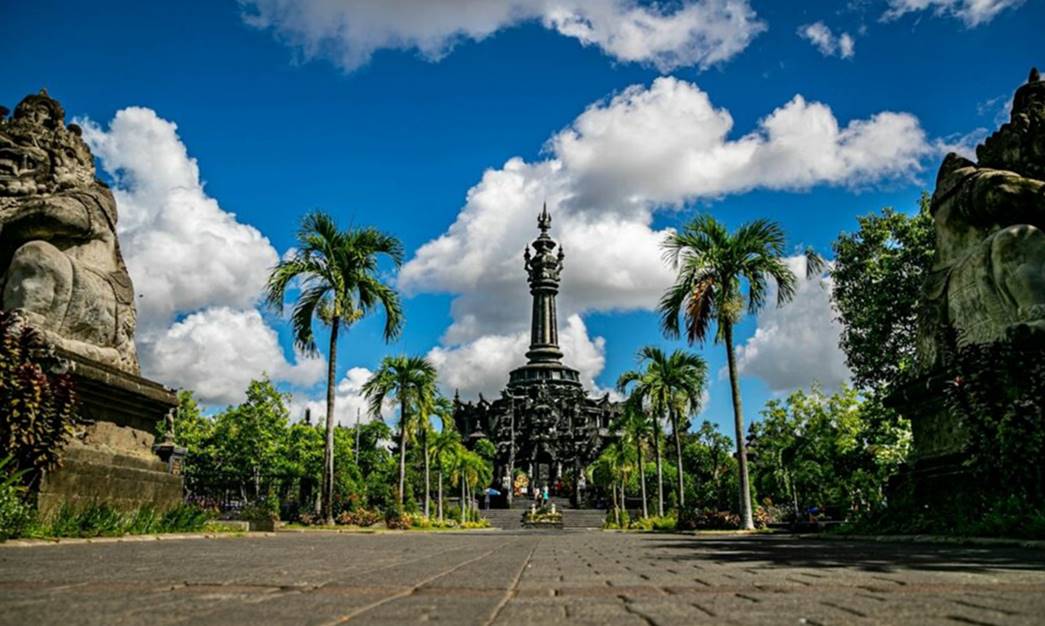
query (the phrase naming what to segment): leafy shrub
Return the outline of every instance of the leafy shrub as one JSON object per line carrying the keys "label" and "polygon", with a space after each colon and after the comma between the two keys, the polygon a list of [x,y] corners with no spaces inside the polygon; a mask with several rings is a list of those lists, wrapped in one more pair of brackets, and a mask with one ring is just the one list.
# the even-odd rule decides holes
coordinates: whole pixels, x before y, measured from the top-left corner
{"label": "leafy shrub", "polygon": [[23,533],[32,520],[32,509],[23,499],[25,488],[20,482],[24,472],[12,471],[13,459],[9,456],[0,459],[0,541],[19,536]]}
{"label": "leafy shrub", "polygon": [[630,517],[626,509],[616,507],[608,510],[603,526],[603,528],[610,529],[626,529],[631,527]]}
{"label": "leafy shrub", "polygon": [[[300,512],[298,515],[298,521],[302,524],[307,526],[314,525],[320,522],[319,518],[315,514],[308,512]],[[338,517],[338,523],[342,523]],[[345,515],[343,512],[341,515]]]}
{"label": "leafy shrub", "polygon": [[630,522],[629,528],[636,530],[667,532],[676,530],[677,521],[675,515],[666,515],[664,516],[652,516],[643,518],[639,518]]}
{"label": "leafy shrub", "polygon": [[[455,505],[449,505],[444,512],[444,518],[451,519],[459,522],[461,518],[461,510],[459,506]],[[474,509],[468,509],[466,513],[466,522],[477,522],[482,518],[480,512]]]}
{"label": "leafy shrub", "polygon": [[970,345],[959,350],[951,366],[950,383],[943,388],[949,412],[960,417],[967,436],[966,465],[980,483],[984,494],[993,495],[992,485],[1006,485],[1006,493],[1018,494],[1031,503],[1045,504],[1045,470],[1040,463],[1027,463],[1027,459],[1041,459],[1045,454],[1045,346],[1039,337],[1022,341],[1011,339],[987,345]]}
{"label": "leafy shrub", "polygon": [[55,354],[39,332],[25,324],[22,316],[16,312],[0,310],[0,450],[5,450],[12,456],[16,467],[31,472],[30,481],[41,470],[51,469],[59,464],[61,450],[72,434],[75,423],[76,396],[71,375],[66,372],[67,364]]}
{"label": "leafy shrub", "polygon": [[274,522],[279,520],[279,504],[277,499],[269,497],[259,499],[242,509],[240,514],[242,519],[246,521],[259,523],[270,522]]}
{"label": "leafy shrub", "polygon": [[411,524],[411,518],[404,512],[402,508],[396,504],[387,508],[384,514],[385,528],[397,530],[401,530],[409,529]]}
{"label": "leafy shrub", "polygon": [[382,520],[382,515],[378,512],[360,508],[350,511],[343,511],[335,520],[337,524],[364,527],[370,527]]}
{"label": "leafy shrub", "polygon": [[677,530],[733,530],[741,528],[741,521],[739,515],[726,511],[701,510],[689,508],[679,512],[676,526]]}

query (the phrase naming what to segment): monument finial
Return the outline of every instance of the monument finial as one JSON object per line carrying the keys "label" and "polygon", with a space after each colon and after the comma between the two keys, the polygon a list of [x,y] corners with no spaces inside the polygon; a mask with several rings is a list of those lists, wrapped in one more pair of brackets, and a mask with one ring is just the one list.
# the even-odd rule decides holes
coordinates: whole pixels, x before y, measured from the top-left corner
{"label": "monument finial", "polygon": [[551,224],[551,217],[547,209],[547,205],[546,201],[543,205],[542,211],[538,217],[538,225],[542,233],[546,233],[549,229]]}
{"label": "monument finial", "polygon": [[1039,72],[1036,67],[1032,67],[1029,74],[1028,83],[1037,82],[1041,80]]}

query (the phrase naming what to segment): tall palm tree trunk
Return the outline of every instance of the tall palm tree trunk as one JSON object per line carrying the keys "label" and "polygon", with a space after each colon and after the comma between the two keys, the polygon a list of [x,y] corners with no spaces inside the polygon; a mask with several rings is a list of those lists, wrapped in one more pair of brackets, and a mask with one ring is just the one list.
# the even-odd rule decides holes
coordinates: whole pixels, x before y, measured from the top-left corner
{"label": "tall palm tree trunk", "polygon": [[466,520],[466,482],[462,471],[461,482],[461,500],[460,504],[461,516],[461,523],[463,524]]}
{"label": "tall palm tree trunk", "polygon": [[673,425],[673,435],[675,446],[677,471],[678,507],[681,512],[684,506],[684,486],[683,473],[682,450],[679,429],[679,419],[676,411],[674,409],[671,413]]}
{"label": "tall palm tree trunk", "polygon": [[613,512],[616,526],[620,527],[621,521],[620,508],[618,502],[618,496],[617,487],[615,481],[611,481],[610,485],[611,489]]}
{"label": "tall palm tree trunk", "polygon": [[644,460],[642,448],[642,442],[640,438],[636,438],[636,444],[638,464],[639,481],[641,490],[642,510],[643,519],[644,518],[648,517],[647,492],[646,489],[644,467]]}
{"label": "tall palm tree trunk", "polygon": [[430,466],[429,457],[428,434],[427,429],[423,430],[424,444],[424,479],[425,483],[424,506],[424,515],[427,519],[430,515]]}
{"label": "tall palm tree trunk", "polygon": [[335,317],[331,324],[330,345],[328,363],[327,390],[326,433],[324,453],[323,490],[321,495],[322,501],[322,515],[327,525],[333,525],[334,463],[334,430],[336,366],[336,351],[339,326],[339,320]]}
{"label": "tall palm tree trunk", "polygon": [[400,438],[399,473],[398,494],[400,507],[405,505],[405,470],[406,458],[407,436],[407,426],[406,403],[405,399],[401,401],[400,414]]}
{"label": "tall palm tree trunk", "polygon": [[437,481],[438,485],[437,502],[438,519],[442,522],[444,518],[443,499],[443,473],[441,467],[437,471]]}
{"label": "tall palm tree trunk", "polygon": [[654,443],[656,459],[657,483],[658,507],[658,516],[664,517],[663,475],[662,466],[661,435],[659,419],[654,418]]}
{"label": "tall palm tree trunk", "polygon": [[754,530],[749,479],[744,431],[744,426],[741,397],[733,343],[732,324],[728,322],[723,324],[724,338],[726,344],[728,368],[730,379],[735,422],[736,444],[740,478],[740,492],[739,496],[743,528],[747,530]]}

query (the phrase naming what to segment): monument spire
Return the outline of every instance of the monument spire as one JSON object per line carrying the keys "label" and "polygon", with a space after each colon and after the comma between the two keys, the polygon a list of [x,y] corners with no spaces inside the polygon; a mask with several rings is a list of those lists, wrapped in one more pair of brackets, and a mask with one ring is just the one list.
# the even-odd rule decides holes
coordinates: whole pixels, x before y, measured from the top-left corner
{"label": "monument spire", "polygon": [[561,363],[563,355],[558,344],[556,302],[564,256],[561,246],[556,254],[555,249],[560,246],[549,236],[551,217],[545,203],[538,217],[539,236],[531,245],[534,251],[532,255],[528,246],[524,255],[532,299],[531,347],[526,355],[529,363]]}

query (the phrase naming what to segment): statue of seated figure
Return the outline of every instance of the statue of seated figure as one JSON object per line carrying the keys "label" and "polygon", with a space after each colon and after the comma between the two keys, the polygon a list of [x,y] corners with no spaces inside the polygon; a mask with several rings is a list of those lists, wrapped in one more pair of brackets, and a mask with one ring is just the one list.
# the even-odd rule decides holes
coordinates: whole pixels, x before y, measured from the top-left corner
{"label": "statue of seated figure", "polygon": [[62,106],[43,92],[23,98],[10,118],[0,106],[0,285],[3,309],[22,311],[30,324],[43,332],[51,342],[69,351],[137,375],[139,368],[133,340],[136,320],[132,285],[119,248],[116,232],[116,203],[109,189],[95,178],[93,158],[76,124],[65,125]]}
{"label": "statue of seated figure", "polygon": [[967,345],[993,342],[1015,334],[1045,332],[1045,83],[1033,69],[1029,81],[1016,90],[1010,120],[977,148],[977,164],[952,153],[947,156],[940,169],[931,206],[936,236],[935,264],[926,285],[926,309],[920,345],[922,365],[929,367],[941,365],[947,353]]}

